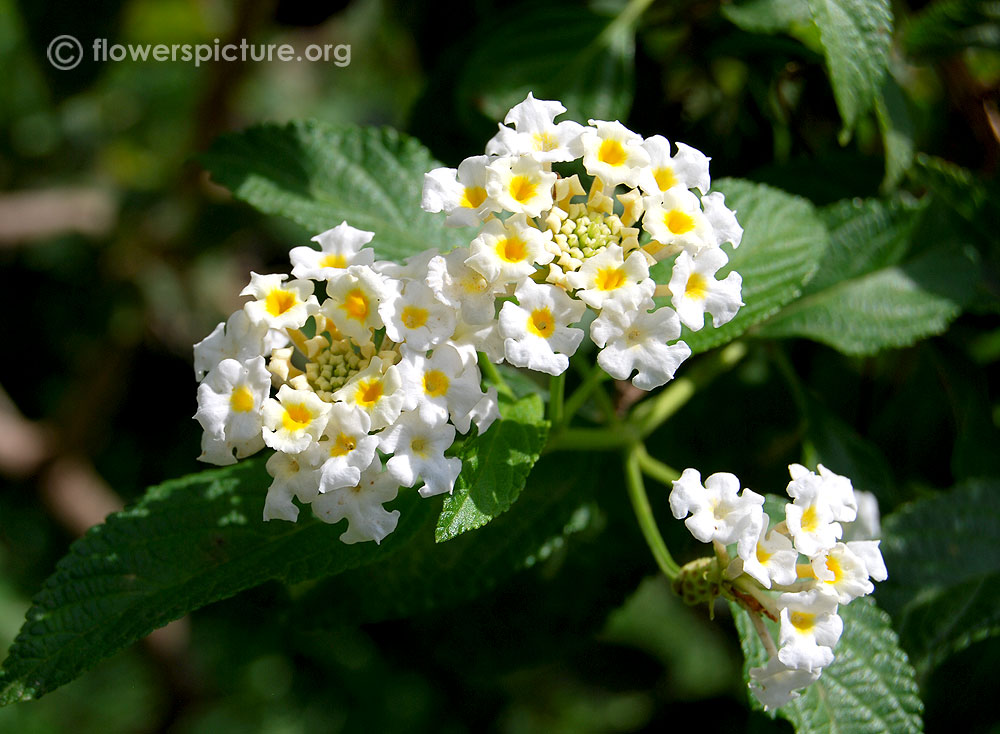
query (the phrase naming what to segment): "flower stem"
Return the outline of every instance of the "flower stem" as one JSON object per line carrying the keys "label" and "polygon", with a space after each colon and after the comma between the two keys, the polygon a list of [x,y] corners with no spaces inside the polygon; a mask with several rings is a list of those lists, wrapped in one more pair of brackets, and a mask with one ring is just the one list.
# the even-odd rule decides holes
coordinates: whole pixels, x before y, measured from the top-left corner
{"label": "flower stem", "polygon": [[478,358],[479,365],[485,375],[487,381],[495,385],[499,393],[504,395],[513,400],[516,396],[503,377],[495,365],[488,359],[484,353],[478,352]]}
{"label": "flower stem", "polygon": [[551,434],[543,453],[550,453],[554,451],[609,451],[629,445],[636,438],[630,432],[622,431],[620,426],[615,428],[566,428],[555,431]]}
{"label": "flower stem", "polygon": [[641,467],[640,454],[646,452],[641,442],[633,442],[625,453],[625,462],[626,488],[642,533],[656,561],[663,573],[672,581],[679,575],[680,568],[672,557],[659,531],[645,490]]}
{"label": "flower stem", "polygon": [[609,379],[609,377],[605,371],[595,364],[585,376],[582,382],[573,392],[566,401],[564,409],[564,422],[569,423],[591,394],[604,380]]}
{"label": "flower stem", "polygon": [[646,475],[667,486],[672,486],[672,483],[680,477],[680,472],[649,455],[642,443],[637,450],[637,457],[641,469]]}
{"label": "flower stem", "polygon": [[554,427],[562,426],[564,419],[564,400],[566,376],[564,372],[550,378],[550,386],[549,419]]}

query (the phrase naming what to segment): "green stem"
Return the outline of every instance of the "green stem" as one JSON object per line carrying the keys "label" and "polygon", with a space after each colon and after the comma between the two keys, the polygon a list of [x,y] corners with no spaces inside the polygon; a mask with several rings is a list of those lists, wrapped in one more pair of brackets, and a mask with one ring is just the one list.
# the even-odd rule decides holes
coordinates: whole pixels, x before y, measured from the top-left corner
{"label": "green stem", "polygon": [[553,427],[558,427],[562,425],[564,421],[564,401],[566,374],[564,372],[550,378],[550,386],[549,419]]}
{"label": "green stem", "polygon": [[645,490],[641,468],[640,454],[646,451],[639,441],[631,444],[625,455],[625,464],[626,486],[632,506],[642,533],[657,563],[664,574],[672,581],[679,575],[680,568],[672,557],[659,531]]}
{"label": "green stem", "polygon": [[564,409],[564,422],[569,423],[591,394],[600,383],[609,378],[606,372],[601,368],[595,364],[591,370],[587,373],[583,381],[569,397],[566,401]]}
{"label": "green stem", "polygon": [[499,393],[503,394],[513,400],[516,397],[513,391],[506,382],[495,365],[482,352],[478,352],[479,365],[487,380],[496,386]]}
{"label": "green stem", "polygon": [[566,428],[556,431],[551,434],[543,453],[550,453],[556,451],[609,451],[629,445],[635,438],[634,434],[619,426],[612,428]]}
{"label": "green stem", "polygon": [[673,468],[649,455],[644,446],[641,443],[636,455],[641,469],[644,473],[659,482],[667,486],[672,486],[673,482],[680,478],[680,473]]}
{"label": "green stem", "polygon": [[741,342],[732,342],[723,349],[702,360],[683,377],[676,379],[655,398],[643,402],[633,411],[630,421],[638,430],[641,437],[645,438],[685,405],[699,388],[707,384],[720,374],[730,369],[742,359],[748,351],[746,345]]}

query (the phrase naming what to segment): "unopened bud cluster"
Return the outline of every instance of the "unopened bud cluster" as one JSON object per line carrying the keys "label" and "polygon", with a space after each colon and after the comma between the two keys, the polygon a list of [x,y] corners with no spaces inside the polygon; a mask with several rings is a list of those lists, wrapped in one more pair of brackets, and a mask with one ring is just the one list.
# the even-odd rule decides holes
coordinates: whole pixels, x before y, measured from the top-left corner
{"label": "unopened bud cluster", "polygon": [[[766,665],[751,670],[750,688],[766,709],[778,708],[799,695],[798,691],[820,678],[822,670],[834,661],[834,648],[843,630],[843,620],[837,613],[838,607],[875,590],[871,580],[885,581],[887,573],[877,540],[845,540],[845,523],[861,529],[871,523],[872,517],[859,517],[859,497],[868,514],[878,514],[866,493],[856,493],[850,480],[819,465],[817,474],[796,463],[789,467],[791,478],[786,490],[792,501],[784,506],[784,518],[772,526],[763,508],[764,497],[745,488],[740,493],[740,482],[732,473],[714,473],[702,483],[699,471],[687,468],[675,483],[669,499],[672,514],[685,522],[695,539],[715,544],[716,556],[702,560],[704,567],[721,569],[715,595],[724,594],[741,604],[749,613],[770,657]],[[764,616],[780,624],[777,645],[763,621]],[[735,556],[730,558],[730,547],[735,546]]]}

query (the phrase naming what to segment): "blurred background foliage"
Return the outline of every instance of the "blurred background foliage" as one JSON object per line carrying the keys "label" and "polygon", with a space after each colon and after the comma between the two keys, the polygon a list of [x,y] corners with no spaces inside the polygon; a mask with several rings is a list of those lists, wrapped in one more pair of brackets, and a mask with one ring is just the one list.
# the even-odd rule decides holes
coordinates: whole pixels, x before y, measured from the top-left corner
{"label": "blurred background foliage", "polygon": [[[248,271],[284,270],[287,250],[313,234],[235,203],[193,160],[218,134],[260,121],[311,117],[342,123],[394,126],[417,137],[449,166],[481,150],[504,111],[527,91],[564,100],[575,119],[618,118],[642,135],[663,134],[711,154],[713,174],[769,183],[824,205],[843,199],[884,196],[908,203],[939,192],[916,226],[915,249],[950,237],[975,250],[982,273],[965,311],[941,336],[871,357],[851,357],[809,341],[752,339],[748,359],[695,399],[653,439],[671,465],[733,471],[756,491],[781,491],[788,462],[820,458],[878,496],[884,512],[972,477],[1000,477],[1000,405],[995,173],[1000,151],[1000,10],[987,1],[895,2],[890,74],[878,104],[845,133],[815,25],[788,0],[655,1],[633,25],[620,20],[624,2],[513,5],[489,0],[362,0],[316,4],[279,0],[0,0],[0,284],[4,357],[0,365],[0,640],[11,642],[30,600],[75,536],[154,483],[200,469],[190,346],[235,308]],[[400,731],[599,732],[661,730],[685,721],[703,731],[791,731],[746,707],[738,640],[731,624],[681,606],[658,577],[630,514],[616,465],[593,472],[595,523],[481,598],[408,619],[315,621],[296,612],[295,591],[269,584],[192,614],[35,703],[0,709],[0,732],[231,732]],[[56,71],[44,58],[49,39],[63,33],[115,43],[207,43],[245,38],[252,43],[350,43],[352,63],[100,63],[88,58],[73,71]],[[992,668],[1000,653],[995,639],[975,643],[937,668],[919,670],[928,731],[998,732]],[[682,561],[698,552],[679,523],[662,523]],[[667,519],[665,491],[654,501]]]}

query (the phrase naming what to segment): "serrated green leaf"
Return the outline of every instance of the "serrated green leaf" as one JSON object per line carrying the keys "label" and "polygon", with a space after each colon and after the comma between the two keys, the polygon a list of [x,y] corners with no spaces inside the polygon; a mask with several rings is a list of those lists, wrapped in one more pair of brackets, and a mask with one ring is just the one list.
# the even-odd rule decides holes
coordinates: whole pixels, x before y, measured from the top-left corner
{"label": "serrated green leaf", "polygon": [[462,71],[457,87],[457,106],[459,110],[476,109],[491,120],[503,120],[509,109],[524,100],[529,91],[538,99],[557,99],[565,105],[567,112],[563,118],[584,122],[590,118],[611,120],[625,119],[631,107],[633,94],[634,19],[617,19],[592,12],[583,7],[537,5],[524,6],[520,12],[508,14],[506,22],[483,29]]}
{"label": "serrated green leaf", "polygon": [[774,33],[785,32],[795,26],[812,24],[812,18],[807,0],[749,0],[744,2],[722,4],[720,10],[722,15],[741,29],[756,33]]}
{"label": "serrated green leaf", "polygon": [[893,614],[903,644],[922,668],[938,664],[946,657],[985,637],[1000,634],[1000,550],[996,542],[1000,534],[1000,480],[971,480],[940,496],[907,505],[885,519],[881,548],[889,571],[889,580],[879,587],[879,600]]}
{"label": "serrated green leaf", "polygon": [[858,119],[869,110],[880,92],[886,73],[892,34],[892,13],[888,0],[808,0],[814,20],[819,29],[836,102],[844,123],[842,141],[846,142]]}
{"label": "serrated green leaf", "polygon": [[772,337],[802,336],[824,343],[847,354],[870,355],[886,348],[907,346],[922,338],[943,332],[973,295],[977,276],[974,263],[967,253],[947,243],[903,264],[897,264],[908,248],[910,238],[918,221],[917,209],[897,203],[887,204],[872,200],[865,202],[840,202],[824,212],[831,231],[830,247],[817,276],[808,286],[806,294],[761,326],[760,335]]}
{"label": "serrated green leaf", "polygon": [[37,698],[72,679],[103,658],[193,610],[271,579],[296,582],[335,574],[385,556],[399,548],[429,515],[428,503],[419,503],[414,492],[404,493],[393,505],[402,511],[397,530],[378,547],[373,542],[346,546],[338,541],[342,529],[305,516],[296,523],[262,522],[263,503],[270,480],[259,461],[249,461],[222,469],[203,472],[151,488],[139,503],[110,517],[75,543],[35,599],[0,674],[0,705]]}
{"label": "serrated green leaf", "polygon": [[1000,190],[995,183],[984,181],[968,170],[942,159],[918,153],[914,170],[914,176],[918,182],[930,188],[933,193],[960,215],[980,236],[984,244],[991,247],[995,244],[996,227],[988,223],[997,221],[1000,216]]}
{"label": "serrated green leaf", "polygon": [[529,473],[539,457],[548,436],[548,423],[544,418],[544,405],[538,395],[530,395],[512,404],[503,404],[501,410],[503,419],[494,423],[487,432],[466,442],[460,454],[463,466],[452,495],[446,497],[435,532],[436,542],[444,542],[470,530],[478,529],[509,509],[524,487]]}
{"label": "serrated green leaf", "polygon": [[1000,6],[993,0],[937,0],[910,19],[903,37],[903,44],[908,54],[915,56],[943,56],[960,53],[969,48],[1000,49]]}
{"label": "serrated green leaf", "polygon": [[681,338],[697,353],[733,340],[795,298],[802,292],[803,285],[813,276],[825,251],[827,239],[826,231],[813,206],[806,200],[765,185],[736,179],[723,179],[713,183],[713,189],[724,192],[727,206],[737,211],[737,217],[744,230],[743,240],[739,248],[731,253],[730,263],[716,275],[720,279],[734,269],[743,277],[742,297],[745,304],[733,320],[717,329],[707,326],[695,333],[685,328]]}
{"label": "serrated green leaf", "polygon": [[379,257],[399,260],[432,247],[445,252],[468,241],[469,236],[464,229],[444,228],[444,215],[424,212],[420,206],[424,173],[440,165],[419,142],[392,129],[336,126],[314,121],[298,121],[282,125],[262,125],[219,137],[199,159],[216,181],[230,189],[235,196],[263,212],[287,217],[318,234],[345,221],[357,228],[376,233],[372,245]]}
{"label": "serrated green leaf", "polygon": [[[844,620],[844,631],[835,649],[835,661],[823,670],[821,678],[805,689],[800,697],[778,709],[777,715],[790,721],[798,734],[916,734],[922,731],[922,708],[914,672],[891,627],[889,616],[869,598],[862,598],[839,608],[838,613]],[[745,676],[749,679],[749,669],[763,665],[767,655],[745,610],[731,604],[745,656]],[[750,695],[752,705],[759,710],[760,704]]]}
{"label": "serrated green leaf", "polygon": [[410,616],[472,599],[515,573],[544,559],[562,545],[565,536],[583,531],[598,520],[591,502],[598,475],[593,456],[574,456],[574,462],[567,462],[565,454],[549,454],[536,464],[519,499],[507,512],[474,533],[466,533],[446,543],[436,543],[430,532],[418,532],[404,553],[399,553],[387,562],[369,565],[356,573],[350,572],[322,584],[303,596],[299,612],[303,619],[322,624],[347,620],[373,621]]}

